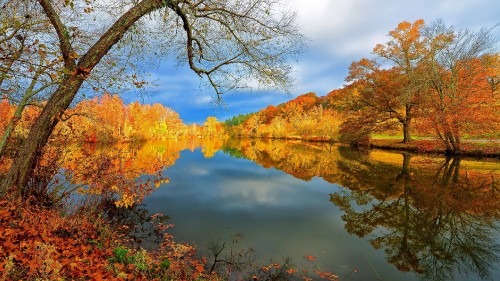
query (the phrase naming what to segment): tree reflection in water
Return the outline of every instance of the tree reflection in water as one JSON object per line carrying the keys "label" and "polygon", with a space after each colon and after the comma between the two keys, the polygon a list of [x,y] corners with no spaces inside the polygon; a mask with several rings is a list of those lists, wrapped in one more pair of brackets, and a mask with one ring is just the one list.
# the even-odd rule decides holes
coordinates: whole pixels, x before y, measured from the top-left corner
{"label": "tree reflection in water", "polygon": [[473,274],[483,278],[493,278],[491,270],[500,261],[498,239],[500,204],[495,173],[461,171],[460,166],[461,158],[447,158],[438,163],[434,161],[418,162],[413,165],[411,154],[403,154],[403,162],[399,169],[395,165],[370,160],[364,155],[344,149],[343,158],[337,161],[340,172],[346,174],[350,180],[347,185],[340,183],[348,188],[341,193],[331,194],[331,201],[345,212],[342,218],[345,222],[347,231],[362,237],[370,235],[370,242],[374,248],[383,248],[389,261],[402,271],[415,271],[427,280],[452,280],[457,271],[466,275]]}
{"label": "tree reflection in water", "polygon": [[492,278],[492,272],[500,259],[500,247],[498,243],[498,236],[500,212],[500,202],[498,192],[498,170],[495,165],[493,171],[473,169],[461,169],[461,158],[435,158],[393,153],[373,153],[359,151],[324,143],[306,143],[290,141],[231,140],[224,149],[226,153],[239,157],[245,157],[267,168],[273,167],[304,180],[320,177],[331,183],[336,183],[344,187],[342,192],[331,194],[330,200],[344,212],[343,218],[347,232],[362,237],[369,236],[371,245],[375,248],[384,249],[388,261],[402,271],[414,271],[426,280],[453,280],[455,274],[474,275],[484,279]]}

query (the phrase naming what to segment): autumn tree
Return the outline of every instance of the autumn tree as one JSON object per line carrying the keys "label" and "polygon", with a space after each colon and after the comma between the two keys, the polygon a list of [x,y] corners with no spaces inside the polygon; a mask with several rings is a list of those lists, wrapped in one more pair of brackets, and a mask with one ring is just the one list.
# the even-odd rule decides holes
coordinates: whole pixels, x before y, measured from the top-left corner
{"label": "autumn tree", "polygon": [[[32,127],[29,135],[21,147],[19,154],[1,185],[2,195],[10,188],[20,195],[28,195],[30,190],[27,184],[38,159],[54,128],[82,86],[94,69],[108,53],[141,18],[148,14],[159,26],[167,27],[165,33],[173,43],[183,47],[177,49],[178,53],[195,73],[202,77],[213,87],[218,96],[229,90],[244,86],[242,81],[251,81],[243,78],[255,78],[260,84],[275,87],[286,87],[290,81],[290,69],[285,59],[301,50],[302,38],[294,24],[294,14],[287,11],[280,12],[276,9],[281,7],[277,1],[259,0],[231,1],[160,0],[124,1],[126,7],[121,15],[110,20],[111,24],[107,28],[89,47],[77,53],[68,20],[64,18],[65,12],[73,7],[87,7],[86,11],[98,13],[99,7],[88,1],[65,1],[69,6],[61,6],[49,0],[38,0],[39,5],[50,22],[53,34],[57,36],[59,44],[59,53],[63,60],[64,72],[60,86],[51,94],[43,111]],[[93,18],[80,16],[80,26]]]}
{"label": "autumn tree", "polygon": [[478,31],[462,30],[456,30],[451,27],[447,27],[443,22],[439,21],[425,28],[424,35],[426,46],[426,58],[423,66],[426,80],[430,88],[426,96],[426,104],[425,113],[430,125],[449,153],[460,153],[461,147],[461,137],[465,130],[478,130],[498,123],[498,110],[489,111],[494,109],[497,97],[494,67],[495,60],[490,59],[498,55],[494,47],[498,41],[492,37],[490,29],[482,29]]}
{"label": "autumn tree", "polygon": [[[51,30],[51,22],[37,1],[25,0],[9,0],[2,3],[0,42],[0,91],[3,99],[7,99],[12,104],[16,106],[13,116],[9,120],[8,124],[0,140],[0,158],[6,145],[21,119],[26,108],[35,106],[43,108],[50,95],[61,83],[67,74],[59,46],[59,39],[56,33]],[[123,46],[119,46],[122,50],[108,53],[103,63],[98,66],[93,72],[89,74],[83,87],[85,92],[101,92],[105,93],[115,89],[125,90],[131,87],[142,87],[143,83],[134,64],[128,53],[133,45],[129,43],[129,47],[125,52]],[[65,9],[64,14],[68,35],[72,43],[73,52],[69,55],[74,59],[94,42],[96,35],[92,29],[80,24],[76,17],[89,17],[92,11],[90,7],[91,1],[86,1],[85,5],[73,6],[73,9]],[[62,3],[57,3],[55,8],[61,8]],[[65,1],[64,5],[69,5],[71,1]],[[105,17],[105,12],[101,11],[101,17]],[[125,67],[135,67],[129,71]],[[69,117],[63,115],[63,120]],[[127,37],[125,41],[130,41]]]}
{"label": "autumn tree", "polygon": [[493,48],[498,41],[492,38],[491,30],[483,29],[476,32],[465,30],[455,30],[439,21],[428,26],[424,25],[423,19],[411,23],[404,21],[389,33],[390,39],[387,43],[377,45],[373,51],[378,57],[374,59],[363,59],[351,65],[349,75],[345,80],[350,83],[340,91],[342,101],[338,103],[342,109],[348,110],[349,115],[341,130],[348,139],[363,140],[373,132],[379,130],[380,125],[390,125],[390,120],[396,120],[403,128],[404,142],[410,142],[412,122],[416,117],[425,116],[425,120],[418,121],[420,127],[431,128],[449,153],[460,153],[461,134],[474,134],[478,132],[493,131],[498,128],[495,121],[500,117],[497,108],[496,100],[498,79],[498,52]]}
{"label": "autumn tree", "polygon": [[72,129],[72,134],[77,140],[87,142],[97,142],[99,133],[98,129],[99,125],[105,122],[102,120],[98,120],[98,112],[101,108],[99,106],[99,102],[98,97],[90,100],[84,100],[80,102],[72,109],[77,115],[69,120],[67,123]]}
{"label": "autumn tree", "polygon": [[487,64],[489,68],[488,74],[489,73],[487,79],[493,93],[497,93],[500,89],[500,54],[498,53],[490,56],[483,56],[483,60],[484,58],[486,62],[486,66]]}
{"label": "autumn tree", "polygon": [[393,67],[398,70],[399,73],[404,76],[405,83],[399,85],[400,91],[398,98],[403,109],[403,114],[399,114],[398,121],[402,124],[404,137],[402,142],[406,143],[411,141],[410,131],[414,108],[420,103],[420,97],[425,88],[421,82],[422,80],[418,70],[419,65],[424,56],[422,39],[421,35],[421,31],[424,26],[424,21],[420,19],[412,23],[405,21],[398,24],[397,28],[389,32],[391,40],[384,44],[379,44],[374,48],[373,52],[382,58],[392,63]]}
{"label": "autumn tree", "polygon": [[317,97],[315,93],[310,92],[299,96],[285,103],[280,104],[276,106],[271,105],[257,112],[247,115],[241,115],[232,118],[225,122],[228,133],[235,135],[237,131],[239,135],[255,137],[272,138],[296,138],[314,140],[336,140],[338,137],[338,130],[340,123],[340,118],[330,99],[326,97]]}
{"label": "autumn tree", "polygon": [[[414,109],[420,102],[420,98],[424,88],[419,75],[418,67],[424,55],[422,39],[420,35],[424,20],[418,20],[413,23],[403,21],[393,30],[388,33],[390,40],[384,44],[377,44],[372,52],[378,56],[374,59],[362,59],[351,64],[346,81],[354,85],[350,88],[355,90],[355,93],[347,91],[344,98],[356,100],[348,111],[365,111],[365,114],[361,113],[354,114],[359,117],[356,122],[363,122],[363,116],[366,116],[365,128],[369,131],[374,125],[384,122],[397,121],[402,127],[404,144],[411,141],[411,124],[414,117]],[[382,62],[384,67],[379,66]]]}
{"label": "autumn tree", "polygon": [[278,138],[282,138],[286,137],[291,133],[287,130],[289,124],[288,124],[286,119],[282,116],[276,116],[276,117],[272,119],[271,123],[269,125],[269,129],[273,137]]}
{"label": "autumn tree", "polygon": [[125,106],[122,100],[118,96],[104,95],[100,100],[100,107],[105,110],[99,110],[98,113],[99,119],[102,120],[101,127],[108,127],[110,128],[107,133],[109,134],[109,139],[119,139],[123,138],[124,134],[125,112]]}
{"label": "autumn tree", "polygon": [[[396,67],[388,69],[382,69],[375,60],[362,59],[362,60],[352,63],[349,69],[349,75],[345,80],[351,83],[344,88],[340,93],[341,101],[339,105],[349,116],[345,122],[343,131],[344,137],[352,134],[361,136],[395,127],[399,124],[403,128],[404,142],[410,141],[410,123],[412,119],[411,112],[413,106],[409,106],[405,99],[405,88],[408,82],[406,75],[402,74],[400,69]],[[358,142],[358,137],[354,138],[348,137],[349,141]]]}
{"label": "autumn tree", "polygon": [[223,128],[222,123],[218,121],[216,117],[212,116],[209,116],[203,124],[203,130],[202,128],[203,135],[207,137],[208,138],[218,138],[222,137],[223,133]]}
{"label": "autumn tree", "polygon": [[0,103],[0,132],[2,135],[4,131],[8,124],[8,123],[12,116],[13,112],[13,106],[6,100],[1,100]]}
{"label": "autumn tree", "polygon": [[283,112],[286,116],[290,116],[296,114],[296,113],[300,113],[311,108],[315,106],[317,101],[317,97],[315,93],[311,92],[299,96],[294,99],[289,101],[282,105],[281,106]]}
{"label": "autumn tree", "polygon": [[259,113],[253,113],[248,117],[242,125],[243,132],[248,136],[248,135],[253,136],[257,136],[258,132],[259,126],[263,123],[262,118]]}
{"label": "autumn tree", "polygon": [[78,103],[73,107],[66,111],[66,115],[73,116],[64,122],[60,122],[56,128],[54,139],[57,140],[64,136],[68,137],[78,142],[92,142],[109,143],[129,141],[158,140],[175,139],[186,134],[186,129],[180,118],[179,114],[171,109],[157,103],[152,105],[148,104],[142,104],[137,101],[127,105],[123,101],[118,95],[111,95],[107,94],[99,98],[95,98],[91,100],[84,100]]}
{"label": "autumn tree", "polygon": [[264,123],[267,124],[269,124],[275,117],[281,113],[281,110],[278,108],[272,105],[270,105],[261,111],[262,114],[265,119],[264,118]]}

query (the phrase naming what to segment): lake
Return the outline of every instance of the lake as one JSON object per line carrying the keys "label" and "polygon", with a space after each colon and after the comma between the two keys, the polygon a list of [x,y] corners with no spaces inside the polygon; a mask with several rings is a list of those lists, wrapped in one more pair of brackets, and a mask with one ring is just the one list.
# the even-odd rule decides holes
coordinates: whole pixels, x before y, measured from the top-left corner
{"label": "lake", "polygon": [[[340,280],[486,280],[499,278],[500,237],[499,230],[500,204],[498,189],[500,162],[496,160],[485,161],[434,157],[377,150],[359,151],[331,144],[294,141],[229,140],[225,142],[217,140],[206,142],[173,142],[158,144],[149,143],[131,148],[122,149],[134,157],[120,162],[123,167],[147,163],[156,167],[161,166],[160,173],[170,179],[144,199],[144,207],[151,213],[162,213],[168,215],[175,226],[171,231],[177,241],[195,244],[202,255],[210,257],[215,245],[226,245],[221,255],[229,256],[248,251],[258,264],[282,263],[284,258],[290,258],[297,269],[311,272],[317,269],[338,275]],[[155,172],[152,167],[140,171]]]}

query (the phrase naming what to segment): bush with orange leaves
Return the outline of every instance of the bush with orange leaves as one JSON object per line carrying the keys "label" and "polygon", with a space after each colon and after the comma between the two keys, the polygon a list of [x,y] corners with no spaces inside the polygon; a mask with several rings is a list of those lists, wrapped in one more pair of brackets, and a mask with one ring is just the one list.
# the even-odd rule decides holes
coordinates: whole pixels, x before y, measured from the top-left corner
{"label": "bush with orange leaves", "polygon": [[165,238],[159,250],[151,254],[142,249],[132,249],[125,246],[126,240],[120,231],[112,229],[108,223],[102,218],[80,213],[61,215],[62,209],[53,208],[49,209],[32,204],[0,200],[0,280],[133,280],[162,280],[166,279],[181,280],[219,280],[215,274],[205,274],[205,263],[195,258],[194,248],[188,245],[175,243],[170,235],[165,234]]}
{"label": "bush with orange leaves", "polygon": [[113,278],[113,273],[106,268],[109,267],[108,258],[111,254],[109,250],[113,235],[107,231],[99,220],[92,221],[82,216],[77,215],[64,217],[56,210],[27,205],[22,206],[6,201],[0,201],[0,273],[0,279],[10,279],[14,280],[27,279],[47,279],[51,280],[92,278],[96,279]]}

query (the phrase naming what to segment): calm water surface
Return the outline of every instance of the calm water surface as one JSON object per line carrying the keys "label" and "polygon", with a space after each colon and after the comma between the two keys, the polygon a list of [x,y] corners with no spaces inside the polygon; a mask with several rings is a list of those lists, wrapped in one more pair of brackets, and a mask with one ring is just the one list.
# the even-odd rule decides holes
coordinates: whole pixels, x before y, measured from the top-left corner
{"label": "calm water surface", "polygon": [[[289,142],[234,141],[221,145],[208,144],[181,151],[174,165],[163,170],[170,180],[145,199],[144,204],[151,213],[165,213],[176,227],[171,230],[177,240],[195,244],[202,253],[208,256],[207,246],[210,240],[230,242],[236,233],[245,236],[234,246],[241,249],[250,247],[255,250],[255,257],[264,264],[271,259],[279,261],[288,256],[298,268],[310,270],[314,268],[332,272],[345,280],[499,280],[499,241],[498,220],[499,216],[498,181],[500,163],[431,158],[378,151],[365,153],[323,144],[308,144]],[[316,261],[306,260],[307,255],[316,256]]]}

